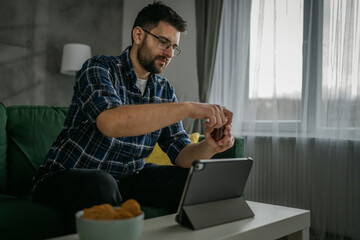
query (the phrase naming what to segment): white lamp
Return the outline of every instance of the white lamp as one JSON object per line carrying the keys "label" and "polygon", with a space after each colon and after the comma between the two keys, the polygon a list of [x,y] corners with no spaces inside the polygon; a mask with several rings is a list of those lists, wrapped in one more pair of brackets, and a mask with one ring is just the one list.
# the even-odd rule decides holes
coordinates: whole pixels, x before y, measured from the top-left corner
{"label": "white lamp", "polygon": [[68,43],[70,44],[65,44],[63,48],[63,53],[61,67],[61,73],[68,75],[75,75],[77,71],[79,71],[85,61],[91,57],[91,50],[90,46],[84,44],[72,43]]}

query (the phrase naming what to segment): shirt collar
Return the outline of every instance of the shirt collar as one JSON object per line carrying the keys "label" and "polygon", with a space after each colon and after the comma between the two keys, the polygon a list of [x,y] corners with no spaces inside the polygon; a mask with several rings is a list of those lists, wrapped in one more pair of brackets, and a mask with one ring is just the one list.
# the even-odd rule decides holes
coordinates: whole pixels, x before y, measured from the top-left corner
{"label": "shirt collar", "polygon": [[120,57],[121,63],[120,67],[122,68],[125,73],[126,77],[126,79],[130,79],[129,80],[133,85],[136,84],[137,79],[136,74],[133,67],[130,56],[130,52],[131,46],[129,46],[121,53]]}

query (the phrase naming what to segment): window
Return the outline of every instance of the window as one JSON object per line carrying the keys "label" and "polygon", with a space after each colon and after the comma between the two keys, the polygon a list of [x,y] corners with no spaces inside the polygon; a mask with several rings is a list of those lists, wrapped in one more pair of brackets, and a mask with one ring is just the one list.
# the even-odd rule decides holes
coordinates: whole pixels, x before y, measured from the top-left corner
{"label": "window", "polygon": [[[249,84],[249,108],[257,108],[256,120],[300,120],[301,118],[302,73],[302,50],[303,28],[303,9],[301,0],[292,0],[291,4],[287,1],[282,1],[268,0],[264,1],[258,0],[253,0],[251,10],[250,45],[250,61]],[[275,107],[278,112],[274,114]]]}
{"label": "window", "polygon": [[219,38],[210,102],[224,105],[234,112],[233,131],[235,135],[267,135],[306,136],[326,138],[353,139],[360,139],[360,1],[346,0],[316,1],[306,0],[225,0]]}

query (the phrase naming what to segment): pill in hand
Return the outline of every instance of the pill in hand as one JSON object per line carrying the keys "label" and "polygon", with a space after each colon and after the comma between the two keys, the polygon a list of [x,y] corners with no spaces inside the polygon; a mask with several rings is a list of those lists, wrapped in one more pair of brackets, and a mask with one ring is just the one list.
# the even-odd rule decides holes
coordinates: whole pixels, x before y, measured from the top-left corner
{"label": "pill in hand", "polygon": [[211,137],[217,142],[221,140],[224,136],[225,125],[222,126],[222,127],[214,129],[211,133]]}

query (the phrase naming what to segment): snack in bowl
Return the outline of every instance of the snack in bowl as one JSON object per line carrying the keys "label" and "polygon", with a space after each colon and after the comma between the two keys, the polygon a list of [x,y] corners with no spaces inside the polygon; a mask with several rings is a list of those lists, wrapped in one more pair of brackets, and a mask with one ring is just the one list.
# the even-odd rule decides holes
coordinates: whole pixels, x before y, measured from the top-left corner
{"label": "snack in bowl", "polygon": [[103,204],[94,206],[90,208],[86,208],[80,211],[75,214],[77,232],[81,240],[132,240],[139,238],[142,232],[143,226],[144,214],[141,210],[139,203],[135,200],[131,199],[126,201],[119,207],[114,207],[109,204]]}
{"label": "snack in bowl", "polygon": [[121,207],[129,212],[134,216],[137,216],[141,214],[141,210],[140,205],[137,201],[133,199],[130,199],[126,201],[121,205]]}
{"label": "snack in bowl", "polygon": [[104,220],[119,219],[125,219],[133,217],[138,216],[141,214],[141,210],[140,205],[137,201],[133,199],[130,199],[126,201],[118,208],[113,208],[110,204],[106,204],[96,205],[90,208],[87,208],[83,209],[84,215],[83,213],[83,218],[90,219],[100,219]]}

